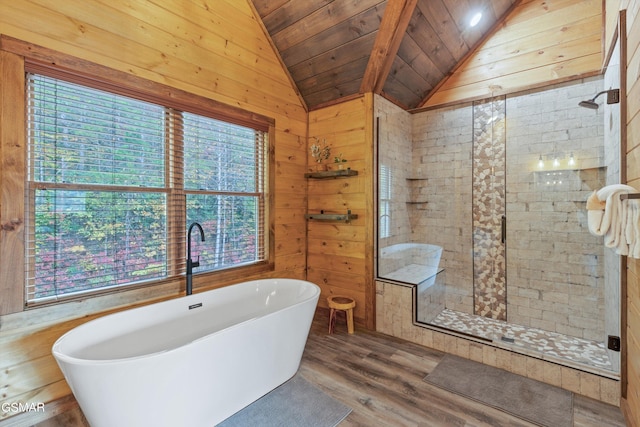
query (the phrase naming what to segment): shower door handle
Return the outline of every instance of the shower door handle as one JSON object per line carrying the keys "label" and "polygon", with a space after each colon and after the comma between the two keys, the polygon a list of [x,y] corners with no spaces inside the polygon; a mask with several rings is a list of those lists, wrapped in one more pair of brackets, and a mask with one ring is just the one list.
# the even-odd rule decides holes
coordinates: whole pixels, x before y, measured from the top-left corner
{"label": "shower door handle", "polygon": [[506,241],[506,215],[502,215],[501,220],[501,242],[504,244]]}

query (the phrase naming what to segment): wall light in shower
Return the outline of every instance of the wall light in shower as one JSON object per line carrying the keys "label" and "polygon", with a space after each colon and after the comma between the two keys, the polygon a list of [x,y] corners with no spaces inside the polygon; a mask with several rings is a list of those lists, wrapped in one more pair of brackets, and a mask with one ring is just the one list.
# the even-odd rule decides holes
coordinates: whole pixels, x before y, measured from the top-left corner
{"label": "wall light in shower", "polygon": [[595,101],[599,96],[605,93],[607,94],[607,104],[614,104],[619,103],[619,89],[612,89],[608,90],[602,91],[595,95],[592,99],[579,102],[579,106],[586,108],[597,110],[600,106]]}
{"label": "wall light in shower", "polygon": [[577,161],[572,151],[567,157],[567,153],[558,152],[552,152],[554,153],[540,154],[536,165],[538,171],[563,171],[572,170],[576,169]]}

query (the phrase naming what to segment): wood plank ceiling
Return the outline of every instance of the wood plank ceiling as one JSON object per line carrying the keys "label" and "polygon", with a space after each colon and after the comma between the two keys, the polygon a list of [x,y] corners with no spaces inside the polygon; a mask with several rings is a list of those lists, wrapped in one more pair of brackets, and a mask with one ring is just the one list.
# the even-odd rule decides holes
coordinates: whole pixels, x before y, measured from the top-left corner
{"label": "wood plank ceiling", "polygon": [[[405,109],[419,108],[455,68],[506,16],[521,0],[319,0],[310,1],[289,0],[251,0],[309,110],[313,110],[360,93],[371,92],[378,93]],[[469,26],[470,19],[477,11],[482,13],[482,20],[473,28]]]}

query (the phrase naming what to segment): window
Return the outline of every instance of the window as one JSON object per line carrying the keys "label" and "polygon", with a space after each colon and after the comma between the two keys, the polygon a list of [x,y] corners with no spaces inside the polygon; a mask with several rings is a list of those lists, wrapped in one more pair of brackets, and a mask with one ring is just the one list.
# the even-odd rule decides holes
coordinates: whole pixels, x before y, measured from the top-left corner
{"label": "window", "polygon": [[199,114],[159,103],[82,85],[36,73],[27,74],[27,127],[29,143],[27,189],[26,296],[28,305],[171,278],[184,273],[186,228],[190,222],[198,221],[205,230],[205,242],[199,242],[191,256],[201,256],[198,272],[224,269],[265,262],[267,255],[266,217],[268,126],[239,124],[215,118],[215,113]]}
{"label": "window", "polygon": [[380,165],[379,174],[379,202],[378,206],[379,212],[379,238],[386,238],[391,237],[391,192],[392,184],[391,167],[384,165]]}
{"label": "window", "polygon": [[261,172],[264,168],[264,134],[253,129],[235,125],[204,117],[185,113],[183,117],[184,121],[184,139],[185,155],[189,163],[184,172],[188,223],[199,221],[205,230],[209,230],[210,243],[205,245],[201,254],[200,265],[210,269],[217,269],[245,263],[251,263],[264,257],[264,247],[260,244],[263,232],[261,219],[264,215],[264,180]]}

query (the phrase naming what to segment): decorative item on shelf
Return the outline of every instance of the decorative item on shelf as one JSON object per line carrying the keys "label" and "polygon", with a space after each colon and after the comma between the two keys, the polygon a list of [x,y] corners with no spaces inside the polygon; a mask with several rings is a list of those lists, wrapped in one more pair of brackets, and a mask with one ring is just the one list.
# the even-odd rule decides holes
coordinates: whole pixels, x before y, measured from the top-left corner
{"label": "decorative item on shelf", "polygon": [[310,150],[312,156],[316,162],[316,171],[322,171],[327,170],[327,165],[321,162],[325,160],[329,159],[330,155],[331,147],[326,144],[326,139],[322,139],[322,145],[320,145],[320,141],[316,136],[314,138],[316,142],[310,146]]}
{"label": "decorative item on shelf", "polygon": [[340,154],[334,157],[334,163],[339,171],[340,170],[341,170],[345,168],[344,162],[345,163],[348,161],[342,157],[343,155],[341,152]]}

